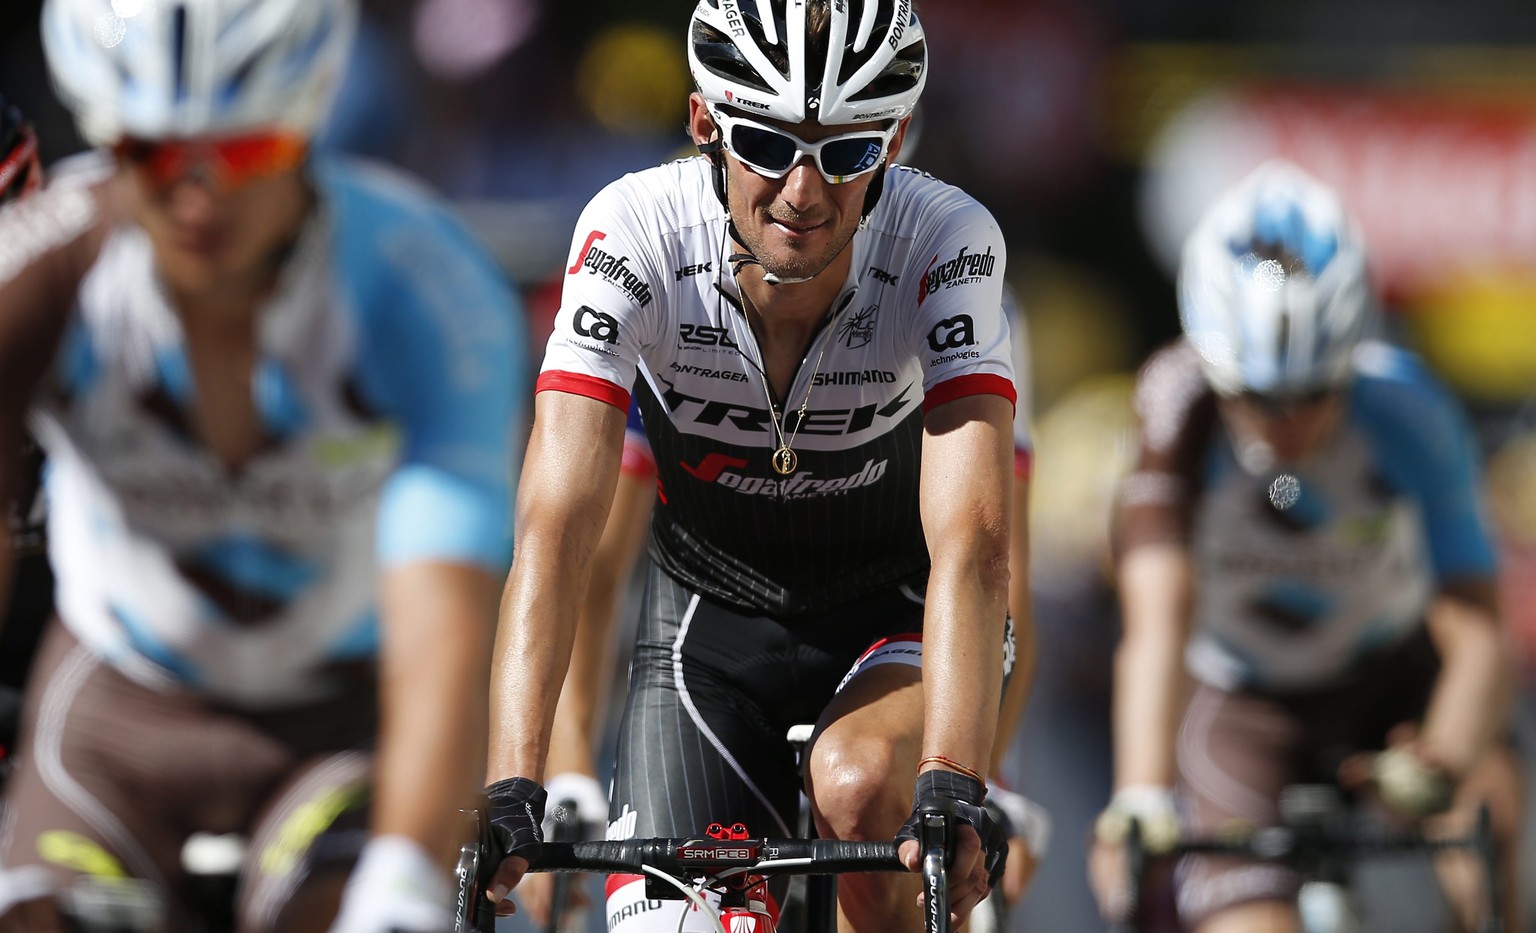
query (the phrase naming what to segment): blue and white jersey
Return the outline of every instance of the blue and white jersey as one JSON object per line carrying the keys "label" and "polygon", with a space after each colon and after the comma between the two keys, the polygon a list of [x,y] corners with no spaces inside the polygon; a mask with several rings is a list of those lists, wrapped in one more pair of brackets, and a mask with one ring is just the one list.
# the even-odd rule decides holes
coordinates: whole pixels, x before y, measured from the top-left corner
{"label": "blue and white jersey", "polygon": [[[230,469],[199,439],[194,428],[193,383],[182,327],[158,283],[149,241],[139,227],[107,220],[95,190],[99,169],[70,173],[25,206],[29,217],[0,216],[0,226],[37,223],[37,211],[86,221],[61,222],[53,252],[83,251],[61,348],[34,410],[34,426],[48,453],[49,541],[61,618],[79,639],[130,677],[155,686],[179,685],[248,707],[286,704],[325,695],[335,684],[332,675],[374,658],[379,642],[378,587],[381,570],[417,561],[457,562],[502,572],[508,559],[513,440],[522,423],[521,308],[491,260],[441,207],[397,177],[357,163],[324,158],[311,167],[319,202],[266,305],[259,310],[252,390],[264,434],[261,449],[239,469]],[[15,270],[0,262],[0,298]]]}
{"label": "blue and white jersey", "polygon": [[1133,543],[1173,531],[1192,547],[1197,573],[1194,629],[1186,657],[1194,675],[1215,686],[1291,690],[1321,686],[1345,674],[1359,659],[1399,641],[1424,623],[1429,602],[1443,580],[1492,576],[1495,556],[1481,504],[1476,443],[1458,405],[1415,356],[1383,343],[1366,342],[1355,350],[1346,417],[1323,448],[1302,466],[1244,469],[1190,345],[1182,343],[1153,355],[1137,383],[1136,404],[1141,420],[1141,457],[1123,495],[1126,540]]}

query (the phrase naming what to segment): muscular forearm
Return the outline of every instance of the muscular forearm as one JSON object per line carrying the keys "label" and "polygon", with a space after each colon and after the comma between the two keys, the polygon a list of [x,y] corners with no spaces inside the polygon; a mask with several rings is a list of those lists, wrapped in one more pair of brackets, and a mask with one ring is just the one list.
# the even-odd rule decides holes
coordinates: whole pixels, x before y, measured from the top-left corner
{"label": "muscular forearm", "polygon": [[1001,692],[1002,666],[1001,647],[1006,600],[1005,560],[981,560],[947,565],[936,561],[930,575],[925,607],[923,680],[925,701],[924,755],[944,755],[980,772],[990,765],[997,724],[998,698]]}
{"label": "muscular forearm", "polygon": [[495,646],[491,688],[490,752],[487,777],[490,782],[513,776],[543,778],[555,711],[570,660],[578,618],[577,600],[571,597],[585,588],[590,547],[583,551],[580,544],[597,536],[567,535],[534,532],[520,537],[514,566],[503,594]]}
{"label": "muscular forearm", "polygon": [[609,698],[609,680],[618,611],[622,596],[644,542],[654,495],[654,480],[623,474],[619,479],[611,509],[593,560],[590,578],[576,628],[572,657],[555,716],[547,764],[549,774],[573,772],[596,776],[592,745],[601,732]]}
{"label": "muscular forearm", "polygon": [[470,805],[483,766],[489,637],[494,618],[495,579],[485,571],[457,565],[414,565],[390,571],[384,582],[382,606],[384,641],[381,675],[381,719],[373,824],[376,835],[407,835],[446,865],[457,845],[459,827],[453,816],[458,808]]}
{"label": "muscular forearm", "polygon": [[1434,762],[1450,769],[1454,774],[1465,775],[1495,739],[1507,721],[1513,679],[1494,609],[1492,595],[1485,593],[1474,599],[1446,596],[1437,599],[1431,609],[1429,621],[1443,664],[1427,709],[1421,739],[1424,752]]}
{"label": "muscular forearm", "polygon": [[1124,635],[1116,652],[1113,709],[1116,788],[1137,785],[1171,786],[1175,777],[1174,743],[1184,695],[1183,650],[1188,635],[1193,575],[1191,558],[1180,545],[1152,545],[1132,549],[1120,560],[1119,579],[1124,610]]}

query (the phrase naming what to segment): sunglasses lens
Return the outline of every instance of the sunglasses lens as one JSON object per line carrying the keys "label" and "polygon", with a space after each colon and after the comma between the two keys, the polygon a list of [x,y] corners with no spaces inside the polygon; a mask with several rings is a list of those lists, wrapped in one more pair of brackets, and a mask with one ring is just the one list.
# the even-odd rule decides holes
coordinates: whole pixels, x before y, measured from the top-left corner
{"label": "sunglasses lens", "polygon": [[730,149],[741,159],[765,170],[778,173],[787,171],[794,163],[798,149],[795,142],[783,134],[764,128],[738,124],[732,128]]}
{"label": "sunglasses lens", "polygon": [[829,143],[821,150],[820,159],[826,173],[833,176],[854,176],[870,170],[877,166],[884,150],[883,140],[878,134],[842,139]]}
{"label": "sunglasses lens", "polygon": [[283,133],[264,133],[213,140],[148,141],[125,138],[113,149],[120,163],[133,166],[152,186],[163,189],[174,186],[195,172],[201,178],[227,190],[235,188],[257,178],[290,170],[301,163],[307,150],[303,139]]}
{"label": "sunglasses lens", "polygon": [[282,172],[295,167],[302,159],[305,149],[302,139],[284,134],[265,134],[230,139],[214,143],[211,147],[222,166],[228,184],[237,185],[255,178]]}

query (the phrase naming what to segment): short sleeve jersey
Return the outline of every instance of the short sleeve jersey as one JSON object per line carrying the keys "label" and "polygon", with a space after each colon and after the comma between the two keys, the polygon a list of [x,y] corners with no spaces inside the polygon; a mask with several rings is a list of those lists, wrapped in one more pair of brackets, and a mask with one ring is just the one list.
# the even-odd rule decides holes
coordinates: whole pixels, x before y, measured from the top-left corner
{"label": "short sleeve jersey", "polygon": [[747,323],[727,258],[734,250],[706,160],[694,157],[623,177],[598,194],[580,217],[570,253],[561,305],[537,387],[582,394],[625,408],[634,390],[657,466],[659,494],[650,547],[653,559],[679,579],[730,605],[779,616],[822,610],[882,588],[924,583],[929,564],[917,507],[923,413],[950,400],[985,392],[1015,398],[1009,328],[1000,307],[1006,253],[1000,232],[989,213],[970,196],[923,173],[898,167],[888,171],[881,201],[852,241],[852,267],[827,321],[812,342],[786,397],[783,428],[799,457],[798,469],[786,476],[776,473],[769,460],[777,444],[757,344]]}
{"label": "short sleeve jersey", "polygon": [[519,307],[493,263],[441,206],[399,176],[355,162],[318,158],[311,171],[318,204],[258,317],[252,391],[263,436],[259,452],[236,470],[221,463],[195,432],[194,383],[181,325],[158,282],[149,240],[137,226],[107,219],[96,189],[108,168],[93,164],[62,174],[50,188],[0,215],[4,242],[28,231],[29,252],[0,256],[0,306],[57,306],[67,314],[58,354],[37,392],[32,422],[48,454],[49,544],[61,617],[82,642],[130,676],[151,685],[176,684],[243,706],[275,706],[324,695],[378,652],[378,575],[385,568],[416,561],[453,561],[501,572],[508,557],[512,443],[518,416]]}
{"label": "short sleeve jersey", "polygon": [[1480,503],[1476,444],[1460,408],[1415,356],[1381,342],[1365,342],[1353,354],[1354,372],[1340,429],[1305,464],[1246,470],[1225,427],[1193,346],[1181,341],[1153,355],[1141,371],[1134,398],[1140,425],[1139,462],[1122,490],[1122,546],[1158,540],[1184,541],[1192,548],[1197,572],[1194,629],[1186,657],[1195,676],[1217,686],[1288,690],[1314,688],[1346,675],[1354,663],[1418,629],[1439,581],[1494,573],[1493,549]]}

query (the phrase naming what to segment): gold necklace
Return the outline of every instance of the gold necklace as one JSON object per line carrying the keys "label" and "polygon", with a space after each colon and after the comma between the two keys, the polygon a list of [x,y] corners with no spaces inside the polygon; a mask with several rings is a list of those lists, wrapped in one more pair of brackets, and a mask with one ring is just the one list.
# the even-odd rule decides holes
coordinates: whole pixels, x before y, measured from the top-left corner
{"label": "gold necklace", "polygon": [[783,424],[777,413],[772,397],[765,366],[759,370],[770,417],[778,442],[770,461],[775,472],[783,476],[791,475],[798,467],[798,456],[792,446],[804,421],[817,376],[825,354],[827,340],[823,339],[821,347],[807,387],[807,392],[796,414],[796,420],[792,432],[786,440]]}
{"label": "gold necklace", "polygon": [[[821,347],[807,387],[807,391],[797,412],[795,424],[791,433],[786,437],[784,426],[772,397],[765,353],[761,365],[757,366],[777,444],[770,458],[772,469],[781,476],[787,476],[795,472],[798,466],[798,456],[793,446],[803,423],[832,331],[831,324],[843,308],[839,307],[829,315],[817,338],[821,340]],[[743,316],[751,302],[743,290],[741,294]],[[758,341],[760,352],[762,344]]]}

